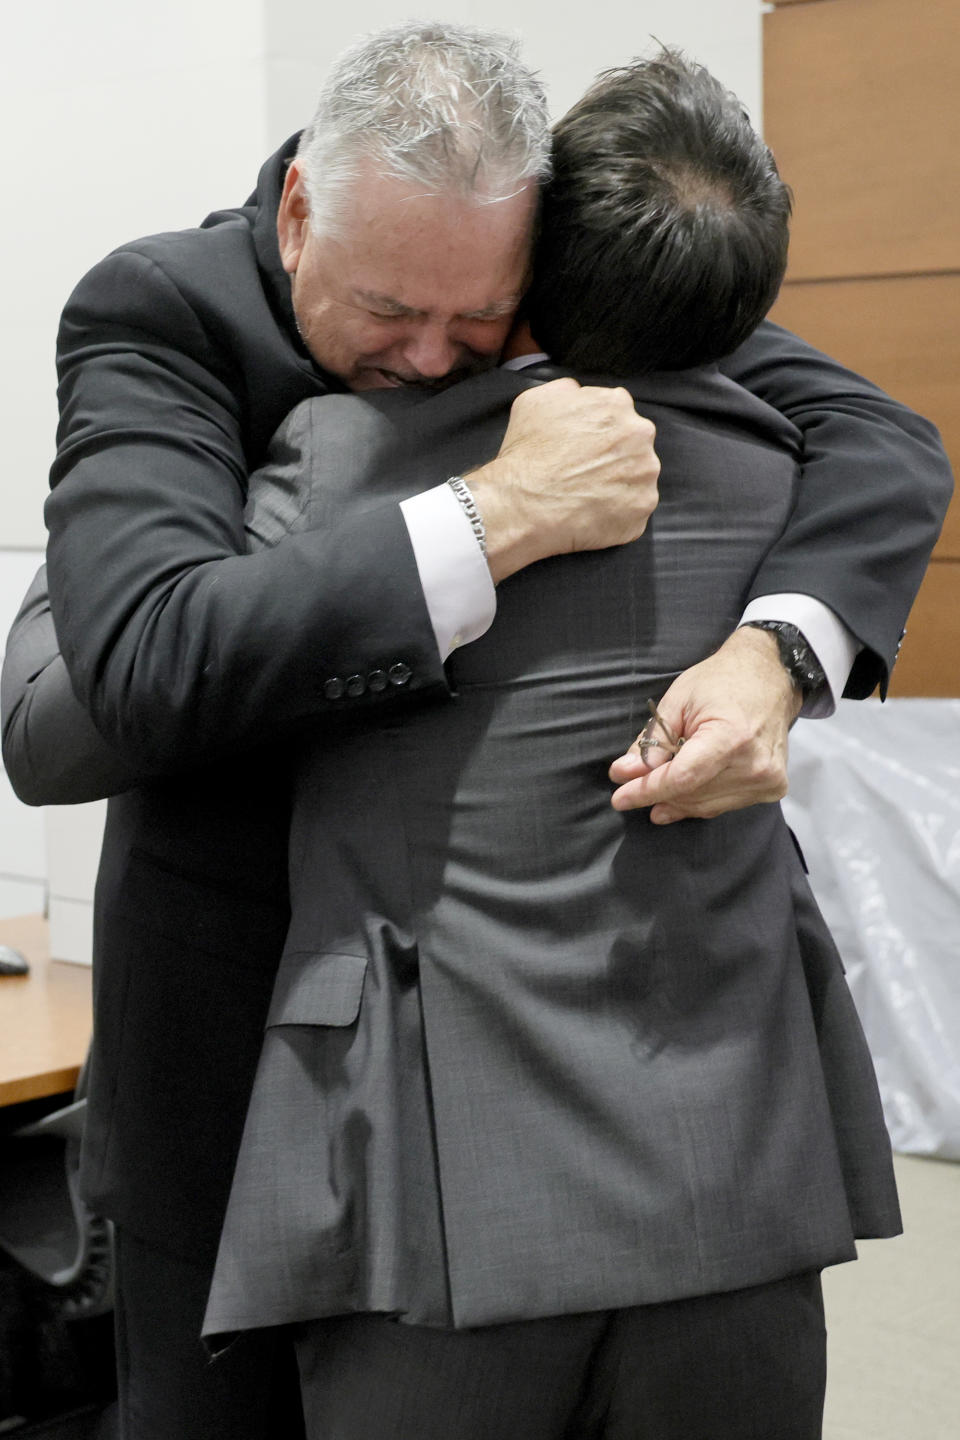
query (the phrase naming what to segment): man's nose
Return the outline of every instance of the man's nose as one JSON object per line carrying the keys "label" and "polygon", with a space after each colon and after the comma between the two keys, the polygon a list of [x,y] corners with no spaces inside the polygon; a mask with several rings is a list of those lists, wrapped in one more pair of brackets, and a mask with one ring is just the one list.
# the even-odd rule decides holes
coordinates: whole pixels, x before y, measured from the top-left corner
{"label": "man's nose", "polygon": [[441,378],[450,372],[458,362],[462,347],[452,341],[443,323],[421,325],[407,341],[404,348],[405,361],[422,376],[431,379]]}

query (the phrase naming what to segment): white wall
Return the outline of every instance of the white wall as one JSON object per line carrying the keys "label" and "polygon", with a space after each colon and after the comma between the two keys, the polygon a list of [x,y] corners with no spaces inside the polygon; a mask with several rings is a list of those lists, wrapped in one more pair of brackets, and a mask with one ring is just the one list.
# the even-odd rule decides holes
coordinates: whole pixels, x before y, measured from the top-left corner
{"label": "white wall", "polygon": [[577,8],[557,5],[556,0],[488,0],[479,10],[475,0],[445,0],[413,5],[403,0],[368,0],[360,6],[336,8],[300,0],[265,0],[268,73],[268,121],[278,140],[301,124],[329,60],[360,35],[413,14],[477,24],[520,36],[527,59],[545,78],[556,117],[565,111],[598,71],[649,51],[656,41],[680,46],[704,63],[742,98],[754,116],[760,115],[761,94],[760,0],[647,0],[640,4],[619,0],[600,0]]}
{"label": "white wall", "polygon": [[[27,809],[16,800],[4,774],[0,769],[0,916],[36,913],[44,908],[46,865],[43,818],[41,811]],[[6,636],[23,594],[36,568],[36,556],[25,552],[0,553],[0,658],[3,651]]]}
{"label": "white wall", "polygon": [[[59,313],[76,279],[108,250],[133,236],[195,224],[214,208],[238,203],[251,191],[262,159],[309,116],[321,76],[333,56],[359,34],[417,13],[477,23],[475,0],[438,0],[425,6],[390,0],[336,8],[313,0],[170,0],[155,6],[136,0],[48,0],[29,8],[21,0],[5,24],[0,57],[0,138],[4,187],[11,218],[0,233],[0,433],[4,435],[6,479],[0,493],[0,646],[44,543],[42,512],[56,424],[54,344]],[[556,115],[563,112],[598,70],[650,49],[653,39],[680,45],[710,66],[758,116],[760,105],[760,0],[650,0],[642,5],[603,0],[569,14],[552,0],[487,0],[481,23],[521,35],[526,56],[546,79]],[[58,867],[53,886],[63,952],[83,951],[88,943],[87,891],[102,818],[98,806],[65,819],[60,811],[51,813],[52,851]],[[0,916],[41,908],[47,871],[41,818],[17,802],[0,774]]]}
{"label": "white wall", "polygon": [[[150,6],[133,0],[46,0],[34,6],[18,3],[4,25],[0,95],[4,190],[11,210],[2,238],[0,315],[5,341],[0,358],[0,408],[8,474],[17,478],[4,492],[0,534],[2,547],[42,546],[41,506],[55,438],[54,343],[59,313],[77,278],[107,251],[131,236],[196,223],[208,210],[248,193],[264,138],[261,4],[256,0],[172,0]],[[221,140],[224,115],[230,117],[230,142]]]}

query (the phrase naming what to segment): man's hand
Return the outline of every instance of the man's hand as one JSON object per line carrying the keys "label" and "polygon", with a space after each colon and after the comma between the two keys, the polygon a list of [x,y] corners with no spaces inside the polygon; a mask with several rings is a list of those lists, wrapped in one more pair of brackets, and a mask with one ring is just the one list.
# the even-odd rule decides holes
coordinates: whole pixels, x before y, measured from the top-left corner
{"label": "man's hand", "polygon": [[620,786],[611,797],[614,809],[622,810],[652,806],[651,821],[662,825],[687,817],[708,818],[760,802],[777,801],[787,792],[787,733],[801,706],[801,696],[780,661],[776,640],[770,633],[751,628],[739,628],[713,656],[682,673],[657,704],[664,718],[685,743],[673,758],[655,749],[649,751],[649,764],[642,762],[637,742],[610,766],[610,778]]}
{"label": "man's hand", "polygon": [[585,387],[566,377],[526,391],[514,401],[507,430],[497,459],[469,474],[468,482],[486,528],[488,564],[495,582],[546,556],[578,550],[599,549],[630,542],[642,534],[658,500],[659,461],[654,450],[655,426],[636,414],[631,394],[623,388]]}

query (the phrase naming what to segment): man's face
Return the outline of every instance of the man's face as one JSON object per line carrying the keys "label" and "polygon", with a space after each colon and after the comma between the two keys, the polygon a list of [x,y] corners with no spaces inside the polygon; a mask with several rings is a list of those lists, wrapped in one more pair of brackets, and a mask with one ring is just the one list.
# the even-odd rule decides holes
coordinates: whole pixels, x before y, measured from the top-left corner
{"label": "man's face", "polygon": [[300,333],[317,363],[356,391],[408,384],[449,384],[495,363],[528,279],[537,196],[534,182],[518,184],[518,193],[503,201],[478,206],[448,195],[422,194],[405,182],[369,172],[353,184],[335,239],[315,235],[309,226],[305,192],[295,162],[290,165],[278,216],[278,233],[283,266],[292,277],[293,305]]}

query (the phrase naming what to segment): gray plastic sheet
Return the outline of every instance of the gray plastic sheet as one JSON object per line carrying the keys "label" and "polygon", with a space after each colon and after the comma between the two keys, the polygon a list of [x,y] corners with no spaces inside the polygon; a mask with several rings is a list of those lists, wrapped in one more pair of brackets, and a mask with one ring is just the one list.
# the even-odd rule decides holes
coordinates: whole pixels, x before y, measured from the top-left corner
{"label": "gray plastic sheet", "polygon": [[905,699],[842,703],[831,720],[798,723],[791,735],[790,792],[782,807],[807,859],[811,885],[834,935],[875,1062],[887,1123],[895,1150],[960,1161],[960,700]]}

